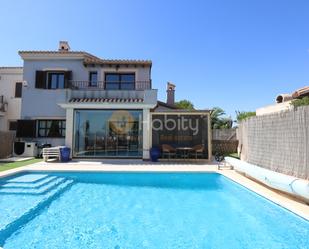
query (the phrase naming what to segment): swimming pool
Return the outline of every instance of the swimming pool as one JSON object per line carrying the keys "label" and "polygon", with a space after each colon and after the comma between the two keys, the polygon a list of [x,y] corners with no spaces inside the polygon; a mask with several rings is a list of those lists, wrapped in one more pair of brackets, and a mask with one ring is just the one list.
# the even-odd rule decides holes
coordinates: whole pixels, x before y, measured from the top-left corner
{"label": "swimming pool", "polygon": [[108,249],[133,248],[238,248],[309,248],[309,222],[278,206],[219,174],[213,173],[45,173],[41,172],[23,174],[1,179],[0,198],[0,244],[4,249],[19,248],[55,248],[59,249],[84,248],[104,248]]}

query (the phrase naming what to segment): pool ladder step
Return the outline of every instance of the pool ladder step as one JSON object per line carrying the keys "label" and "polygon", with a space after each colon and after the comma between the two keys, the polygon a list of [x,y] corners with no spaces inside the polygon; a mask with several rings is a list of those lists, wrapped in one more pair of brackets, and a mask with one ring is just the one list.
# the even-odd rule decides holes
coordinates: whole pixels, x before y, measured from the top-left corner
{"label": "pool ladder step", "polygon": [[44,180],[34,183],[31,182],[27,183],[13,183],[3,184],[0,188],[0,194],[6,194],[19,195],[17,194],[24,195],[40,195],[48,193],[50,191],[66,180],[65,178],[57,177],[53,176],[49,178],[45,178]]}
{"label": "pool ladder step", "polygon": [[10,237],[15,231],[19,229],[38,215],[53,202],[53,201],[61,196],[61,194],[68,190],[74,183],[74,182],[75,181],[66,179],[62,178],[65,180],[63,180],[53,187],[49,188],[46,192],[45,197],[35,206],[27,210],[19,217],[18,217],[12,222],[8,224],[3,228],[0,228],[0,247],[4,244],[6,239]]}
{"label": "pool ladder step", "polygon": [[3,183],[0,187],[9,188],[38,188],[56,179],[58,177],[56,176],[47,176],[49,177],[45,177],[39,180],[32,181],[26,182],[20,181],[22,182],[15,182],[17,181],[12,182],[8,182],[4,184]]}

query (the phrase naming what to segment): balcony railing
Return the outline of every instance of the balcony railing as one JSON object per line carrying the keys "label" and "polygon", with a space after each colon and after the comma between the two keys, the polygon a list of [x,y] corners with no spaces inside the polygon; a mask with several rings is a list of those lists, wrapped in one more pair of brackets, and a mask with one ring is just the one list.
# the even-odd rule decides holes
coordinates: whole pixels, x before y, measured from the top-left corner
{"label": "balcony railing", "polygon": [[122,82],[114,81],[116,82],[106,81],[98,81],[94,82],[88,81],[70,81],[69,84],[69,88],[75,90],[148,90],[152,89],[152,87],[151,80],[147,81],[143,81],[127,82]]}

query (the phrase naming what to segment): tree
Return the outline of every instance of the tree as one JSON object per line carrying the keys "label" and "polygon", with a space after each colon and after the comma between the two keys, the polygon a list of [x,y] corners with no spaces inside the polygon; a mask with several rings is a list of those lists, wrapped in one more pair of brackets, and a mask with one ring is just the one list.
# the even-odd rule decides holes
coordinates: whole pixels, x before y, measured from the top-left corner
{"label": "tree", "polygon": [[194,106],[193,103],[188,100],[181,100],[177,102],[176,101],[175,106],[181,109],[192,110],[194,110]]}
{"label": "tree", "polygon": [[222,108],[218,107],[214,107],[211,113],[211,125],[212,129],[225,129],[232,128],[233,122],[232,118],[231,117],[227,117],[225,112]]}
{"label": "tree", "polygon": [[237,123],[241,122],[241,121],[253,116],[256,116],[256,112],[244,111],[236,111],[236,115]]}
{"label": "tree", "polygon": [[309,105],[309,97],[307,96],[305,97],[304,97],[300,99],[298,99],[292,100],[291,105],[293,105],[295,107]]}

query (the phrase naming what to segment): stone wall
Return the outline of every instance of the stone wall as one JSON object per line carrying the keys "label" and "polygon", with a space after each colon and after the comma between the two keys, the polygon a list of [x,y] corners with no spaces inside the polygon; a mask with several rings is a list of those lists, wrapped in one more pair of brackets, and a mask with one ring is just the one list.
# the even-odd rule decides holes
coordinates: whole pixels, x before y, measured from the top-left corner
{"label": "stone wall", "polygon": [[213,129],[212,132],[212,150],[213,154],[219,153],[222,154],[227,154],[237,152],[237,149],[238,141],[236,137],[236,129],[232,128],[234,129]]}
{"label": "stone wall", "polygon": [[278,172],[294,176],[305,179],[309,179],[309,106],[303,106],[288,111],[253,117],[241,122],[238,129],[237,134],[239,142],[238,149],[241,155],[241,159],[250,163]]}
{"label": "stone wall", "polygon": [[237,152],[238,141],[236,140],[227,141],[225,140],[212,140],[212,153],[215,155],[217,153],[225,155],[230,153],[234,153]]}
{"label": "stone wall", "polygon": [[212,132],[212,139],[215,140],[224,140],[226,141],[237,140],[236,135],[236,129],[234,128],[230,129],[213,129]]}

